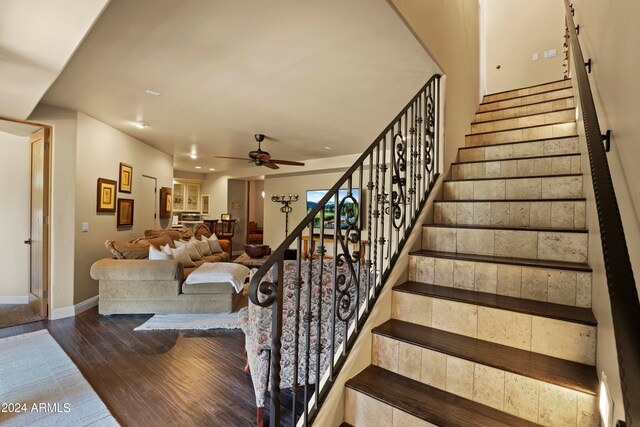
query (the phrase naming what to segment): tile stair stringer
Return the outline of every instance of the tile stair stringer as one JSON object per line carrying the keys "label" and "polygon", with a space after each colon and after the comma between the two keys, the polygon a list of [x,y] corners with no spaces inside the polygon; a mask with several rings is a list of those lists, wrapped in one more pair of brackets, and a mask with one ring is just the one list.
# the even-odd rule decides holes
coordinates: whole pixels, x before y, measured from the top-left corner
{"label": "tile stair stringer", "polygon": [[[506,296],[517,296],[524,299],[587,308],[591,307],[591,273],[590,269],[574,270],[552,265],[539,265],[522,263],[518,264],[518,260],[510,259],[506,263],[494,262],[474,256],[458,258],[456,253],[448,257],[439,257],[427,251],[412,253],[410,256],[408,277],[410,281],[435,284],[448,287],[472,290]],[[497,285],[499,277],[501,287]]]}
{"label": "tile stair stringer", "polygon": [[[433,224],[423,227],[424,249],[409,256],[409,280],[431,284],[432,289],[443,288],[494,294],[499,299],[506,296],[514,300],[538,301],[588,309],[591,304],[591,273],[586,265],[587,243],[583,218],[576,219],[576,211],[583,211],[582,177],[579,170],[568,170],[574,173],[532,177],[524,168],[521,177],[487,177],[487,164],[512,159],[514,163],[529,157],[576,157],[579,151],[575,120],[556,124],[540,123],[544,116],[568,119],[568,109],[575,105],[569,87],[550,90],[539,88],[485,97],[476,114],[475,132],[465,137],[465,146],[458,150],[459,161],[453,168],[480,171],[482,166],[467,166],[473,162],[486,161],[483,172],[460,179],[459,171],[443,184],[443,199],[434,204]],[[438,294],[424,294],[393,290],[392,317],[408,322],[550,356],[591,365],[595,364],[596,326],[501,307],[493,307],[468,301],[444,298]],[[586,396],[540,380],[534,388],[539,392],[543,387],[551,400],[540,402],[535,421],[543,425],[599,425],[593,395]],[[522,214],[527,203],[530,222],[532,209],[543,210],[555,202],[562,217],[550,213],[535,218],[542,223],[525,223]],[[507,376],[508,372],[497,373],[495,367],[464,359],[451,362],[458,367],[470,363],[472,371]],[[514,215],[500,216],[474,216],[476,207],[487,212],[507,206],[515,208]],[[562,414],[561,401],[578,409],[572,415]],[[449,206],[449,216],[441,215],[445,205],[455,207],[454,220]],[[573,223],[569,224],[569,209],[574,211]],[[410,343],[398,341],[398,346],[411,347]],[[496,256],[474,255],[468,251],[490,254]],[[489,242],[494,248],[482,249],[482,245]],[[520,385],[522,394],[527,392],[523,380]],[[496,165],[489,165],[490,174],[495,173]],[[416,372],[400,372],[411,378]],[[518,239],[530,241],[528,245],[518,243]],[[541,255],[550,261],[536,261]],[[562,260],[578,264],[556,262]],[[500,248],[496,253],[496,240]]]}
{"label": "tile stair stringer", "polygon": [[564,154],[548,156],[536,156],[505,159],[486,160],[470,161],[453,163],[451,169],[451,176],[453,180],[475,179],[488,178],[501,178],[523,176],[539,176],[558,175],[580,173],[581,171],[580,155],[576,153],[572,154]]}
{"label": "tile stair stringer", "polygon": [[586,225],[586,200],[579,198],[574,199],[519,199],[515,199],[496,201],[472,200],[443,200],[434,202],[434,208],[433,225],[456,225],[499,226],[509,227],[532,228],[571,229],[584,230]]}

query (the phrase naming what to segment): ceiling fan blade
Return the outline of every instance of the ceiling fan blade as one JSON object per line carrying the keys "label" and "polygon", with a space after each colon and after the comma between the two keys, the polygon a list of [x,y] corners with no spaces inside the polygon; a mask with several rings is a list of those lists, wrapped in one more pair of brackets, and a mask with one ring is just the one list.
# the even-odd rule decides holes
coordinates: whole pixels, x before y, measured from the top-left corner
{"label": "ceiling fan blade", "polygon": [[221,156],[215,156],[213,157],[227,159],[244,160],[248,160],[252,161],[252,159],[246,158],[231,157]]}
{"label": "ceiling fan blade", "polygon": [[283,160],[271,159],[270,161],[273,163],[281,164],[285,165],[300,166],[305,166],[305,163],[297,162],[293,161]]}
{"label": "ceiling fan blade", "polygon": [[256,157],[261,160],[265,161],[269,161],[271,157],[269,153],[265,152],[259,153]]}
{"label": "ceiling fan blade", "polygon": [[271,169],[279,169],[279,167],[275,164],[271,162],[264,162],[263,165]]}

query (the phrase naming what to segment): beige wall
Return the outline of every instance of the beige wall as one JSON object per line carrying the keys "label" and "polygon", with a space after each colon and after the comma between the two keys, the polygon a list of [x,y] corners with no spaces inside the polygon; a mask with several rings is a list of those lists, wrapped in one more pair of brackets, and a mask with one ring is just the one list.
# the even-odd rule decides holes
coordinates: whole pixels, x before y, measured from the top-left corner
{"label": "beige wall", "polygon": [[4,273],[0,274],[0,304],[9,303],[15,304],[19,303],[23,304],[28,303],[29,283],[29,246],[22,243],[30,236],[30,153],[29,138],[14,135],[0,131],[0,152],[5,154],[0,157],[0,192],[3,200],[0,205],[1,231],[3,238],[3,243],[0,247],[0,270]]}
{"label": "beige wall", "polygon": [[[157,177],[157,187],[172,187],[173,175],[173,158],[148,145],[82,113],[78,113],[76,186],[75,257],[75,284],[74,303],[76,304],[98,294],[97,282],[90,278],[89,271],[94,261],[111,255],[104,246],[104,241],[108,239],[122,241],[144,235],[145,225],[134,222],[134,227],[122,229],[116,228],[116,214],[96,212],[96,190],[98,177],[118,180],[119,163],[123,162],[133,166],[132,194],[118,193],[118,197],[130,198],[136,201],[142,199],[142,175]],[[80,230],[83,222],[89,222],[89,232],[84,233]],[[134,204],[134,212],[142,207]]]}
{"label": "beige wall", "polygon": [[[637,42],[640,38],[640,29],[633,20],[640,15],[640,3],[632,0],[623,0],[613,5],[611,1],[598,2],[578,0],[573,2],[575,6],[575,21],[581,28],[579,39],[584,57],[593,59],[593,68],[589,78],[602,131],[612,129],[611,150],[607,156],[621,215],[637,288],[640,289],[640,188],[637,184],[640,180],[638,141],[637,120],[640,85],[635,72],[640,66],[640,57],[637,53]],[[593,310],[598,322],[597,364],[598,374],[605,371],[614,401],[614,420],[624,419],[624,414],[608,293],[597,217],[589,178],[585,184],[588,201],[588,225],[590,232],[589,262],[593,269]],[[583,156],[583,170],[589,170],[588,158]],[[583,133],[583,126],[578,126],[579,131]],[[585,148],[584,136],[580,140]]]}
{"label": "beige wall", "polygon": [[262,193],[264,190],[264,180],[253,180],[249,182],[249,211],[248,216],[250,221],[254,221],[261,227],[264,223],[264,206],[267,200],[265,192],[265,196],[263,199]]}
{"label": "beige wall", "polygon": [[457,149],[464,145],[464,136],[468,131],[479,101],[479,7],[477,1],[461,0],[389,0],[416,35],[419,40],[443,71],[446,76],[445,105],[445,167],[457,158]]}
{"label": "beige wall", "polygon": [[[237,219],[238,221],[235,226],[234,231],[234,236],[232,240],[234,254],[241,254],[244,250],[244,245],[246,241],[246,227],[248,211],[247,210],[247,196],[248,182],[244,180],[237,180],[233,179],[228,181],[228,199],[226,213],[230,214],[232,219]],[[239,203],[239,207],[233,207],[234,203]]]}
{"label": "beige wall", "polygon": [[[510,0],[482,0],[486,50],[486,90],[488,94],[563,79],[562,61],[565,24],[564,19],[564,0],[537,0],[533,3]],[[557,57],[545,59],[543,51],[557,49]],[[540,59],[533,61],[532,54],[537,51]],[[495,68],[500,64],[500,69]]]}
{"label": "beige wall", "polygon": [[51,165],[51,216],[50,237],[51,245],[49,290],[50,294],[50,319],[70,314],[66,308],[74,305],[74,265],[75,219],[76,144],[77,128],[77,112],[44,104],[39,104],[28,120],[52,126]]}

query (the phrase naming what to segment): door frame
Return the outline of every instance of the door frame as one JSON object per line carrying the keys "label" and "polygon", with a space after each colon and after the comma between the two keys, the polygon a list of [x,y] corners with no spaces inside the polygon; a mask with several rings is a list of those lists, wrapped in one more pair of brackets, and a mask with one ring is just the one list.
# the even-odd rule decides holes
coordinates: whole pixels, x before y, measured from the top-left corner
{"label": "door frame", "polygon": [[[50,309],[51,294],[50,290],[51,270],[51,226],[52,222],[51,215],[52,193],[51,195],[52,169],[53,131],[53,126],[41,123],[11,119],[0,116],[0,120],[14,123],[18,123],[42,128],[44,131],[44,139],[46,155],[46,162],[43,166],[47,174],[43,173],[43,217],[47,219],[43,226],[42,234],[43,243],[42,247],[43,271],[43,290],[47,292],[43,298],[46,304],[46,317],[50,317]],[[32,267],[30,254],[30,265],[29,298],[31,295],[31,273]],[[28,167],[31,175],[32,155],[30,146],[29,163]],[[31,214],[31,177],[30,179],[30,216]],[[31,221],[30,223],[30,233],[31,231]]]}

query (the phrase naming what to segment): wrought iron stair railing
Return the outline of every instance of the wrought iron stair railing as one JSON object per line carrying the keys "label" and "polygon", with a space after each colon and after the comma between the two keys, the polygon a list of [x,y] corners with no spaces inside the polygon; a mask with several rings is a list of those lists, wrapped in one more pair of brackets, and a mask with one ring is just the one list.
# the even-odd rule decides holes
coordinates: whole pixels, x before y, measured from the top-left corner
{"label": "wrought iron stair railing", "polygon": [[[271,426],[310,424],[332,385],[387,279],[440,173],[440,76],[434,74],[406,106],[294,229],[253,277],[250,283],[249,298],[252,303],[271,310],[270,365],[269,382],[270,396],[269,413]],[[303,251],[303,239],[307,241],[309,250]],[[287,419],[282,421],[285,400]]]}

